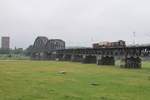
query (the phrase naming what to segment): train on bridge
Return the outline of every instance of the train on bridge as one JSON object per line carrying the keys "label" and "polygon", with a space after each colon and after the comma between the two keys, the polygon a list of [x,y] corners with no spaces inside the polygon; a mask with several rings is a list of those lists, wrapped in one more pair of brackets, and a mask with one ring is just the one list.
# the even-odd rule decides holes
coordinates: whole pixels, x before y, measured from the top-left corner
{"label": "train on bridge", "polygon": [[73,61],[85,63],[94,63],[98,65],[115,65],[115,60],[120,59],[121,63],[122,62],[120,66],[124,68],[141,68],[142,64],[142,60],[141,57],[146,57],[150,56],[150,46],[129,46],[131,47],[126,46],[125,41],[120,40],[117,42],[112,42],[96,44],[93,44],[93,48],[72,48],[66,49],[65,47],[65,43],[63,40],[59,39],[50,39],[50,40],[46,37],[37,37],[34,43],[29,49],[31,53],[31,59],[34,60],[48,60],[67,61]]}
{"label": "train on bridge", "polygon": [[105,42],[94,43],[93,46],[93,48],[108,48],[121,47],[126,47],[126,45],[125,41],[121,40],[114,42],[103,41]]}

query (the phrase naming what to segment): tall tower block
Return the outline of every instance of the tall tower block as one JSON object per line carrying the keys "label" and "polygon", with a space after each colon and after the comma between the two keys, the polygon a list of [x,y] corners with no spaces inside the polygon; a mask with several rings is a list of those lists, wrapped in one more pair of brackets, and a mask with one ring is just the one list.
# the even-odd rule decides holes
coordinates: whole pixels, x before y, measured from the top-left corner
{"label": "tall tower block", "polygon": [[10,37],[6,36],[3,36],[1,39],[1,49],[5,50],[9,50],[10,48]]}

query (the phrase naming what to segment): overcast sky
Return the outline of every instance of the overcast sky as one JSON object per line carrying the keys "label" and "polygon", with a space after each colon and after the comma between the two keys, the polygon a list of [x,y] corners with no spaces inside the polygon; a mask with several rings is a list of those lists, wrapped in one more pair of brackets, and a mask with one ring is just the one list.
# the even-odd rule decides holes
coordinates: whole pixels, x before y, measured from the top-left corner
{"label": "overcast sky", "polygon": [[121,39],[125,40],[129,44],[133,43],[134,38],[132,33],[136,31],[136,43],[142,44],[145,43],[150,43],[150,0],[0,0],[0,36],[11,36],[11,47],[13,48],[14,46],[18,47],[22,47],[24,48],[33,43],[37,36],[47,36],[49,39],[54,38],[59,38],[65,40],[68,46],[91,46],[92,42],[107,41],[116,41]]}

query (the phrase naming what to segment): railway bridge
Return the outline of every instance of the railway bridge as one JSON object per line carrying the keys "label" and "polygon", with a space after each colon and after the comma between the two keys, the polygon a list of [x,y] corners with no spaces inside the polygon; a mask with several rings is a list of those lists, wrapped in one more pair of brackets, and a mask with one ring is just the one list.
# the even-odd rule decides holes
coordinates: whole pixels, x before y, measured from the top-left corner
{"label": "railway bridge", "polygon": [[111,48],[98,48],[100,49],[86,48],[70,49],[56,50],[51,52],[51,55],[56,55],[52,57],[56,57],[54,59],[62,61],[72,61],[86,63],[94,63],[98,65],[115,65],[115,60],[121,59],[121,65],[119,66],[126,68],[141,68],[142,64],[142,57],[148,57],[150,54],[150,46],[137,46],[139,47],[131,46],[133,47],[129,47]]}
{"label": "railway bridge", "polygon": [[31,50],[31,59],[36,60],[49,60],[66,61],[70,61],[86,63],[94,63],[98,65],[115,65],[115,61],[119,59],[121,63],[120,64],[121,67],[126,68],[141,68],[142,66],[142,58],[145,57],[149,57],[150,55],[150,45],[134,46],[115,47],[111,47],[93,48],[75,48],[65,49],[65,46],[64,41],[56,39],[57,40],[48,40],[47,38],[43,37],[38,37],[33,45],[30,50]]}

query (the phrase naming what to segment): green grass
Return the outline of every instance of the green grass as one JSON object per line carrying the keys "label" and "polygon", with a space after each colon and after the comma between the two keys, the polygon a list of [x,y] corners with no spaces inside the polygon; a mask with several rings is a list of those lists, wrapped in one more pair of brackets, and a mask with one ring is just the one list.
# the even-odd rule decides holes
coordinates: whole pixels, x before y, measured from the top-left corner
{"label": "green grass", "polygon": [[17,54],[0,54],[0,60],[29,60],[31,58],[26,56],[25,55]]}
{"label": "green grass", "polygon": [[[145,62],[142,69],[122,69],[118,67],[112,66],[98,66],[94,64],[84,64],[68,62],[63,62],[41,61],[24,61],[26,60],[7,61],[1,60],[0,63],[0,100],[150,100],[150,62]],[[60,71],[65,71],[67,74],[61,74]],[[90,85],[95,84],[97,85]]]}

